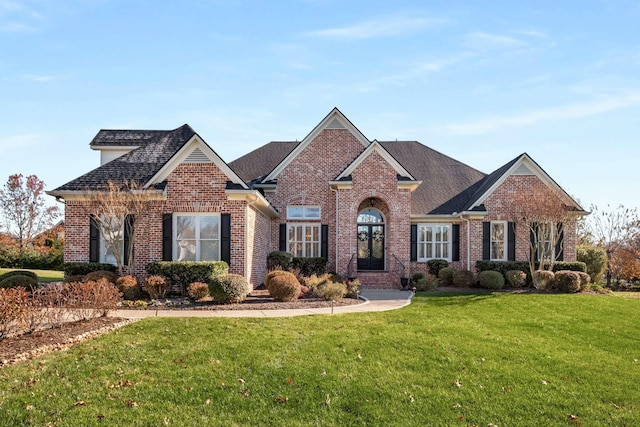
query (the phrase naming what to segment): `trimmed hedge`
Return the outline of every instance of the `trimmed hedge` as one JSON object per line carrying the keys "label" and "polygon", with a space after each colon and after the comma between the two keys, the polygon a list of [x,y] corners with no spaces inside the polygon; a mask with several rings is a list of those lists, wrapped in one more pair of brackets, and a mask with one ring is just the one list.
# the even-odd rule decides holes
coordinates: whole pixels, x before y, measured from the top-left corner
{"label": "trimmed hedge", "polygon": [[249,284],[243,276],[235,274],[224,274],[212,278],[209,282],[209,293],[214,301],[221,303],[237,303],[243,301],[251,290],[251,288]]}
{"label": "trimmed hedge", "polygon": [[470,287],[474,285],[474,275],[471,271],[463,269],[454,271],[452,278],[454,287]]}
{"label": "trimmed hedge", "polygon": [[445,267],[441,269],[440,270],[438,276],[442,285],[447,286],[452,286],[453,284],[453,276],[456,270],[455,268],[451,267]]}
{"label": "trimmed hedge", "polygon": [[187,291],[187,286],[191,283],[198,282],[209,283],[214,278],[228,273],[228,266],[226,262],[222,261],[193,262],[179,261],[156,261],[148,263],[145,269],[148,275],[157,275],[166,277],[172,286],[179,286],[184,296]]}
{"label": "trimmed hedge", "polygon": [[29,276],[21,275],[13,275],[0,280],[0,287],[5,289],[21,287],[25,288],[26,290],[33,289],[37,288],[37,280]]}
{"label": "trimmed hedge", "polygon": [[530,275],[529,262],[499,261],[494,261],[480,260],[476,262],[476,268],[478,273],[485,271],[495,271],[500,272],[505,278],[508,271],[517,270],[524,272],[527,276],[527,282],[530,282],[531,279]]}
{"label": "trimmed hedge", "polygon": [[447,261],[443,259],[432,259],[427,261],[427,265],[428,267],[429,273],[436,277],[440,276],[439,275],[439,271],[443,268],[448,267],[448,261]]}
{"label": "trimmed hedge", "polygon": [[271,296],[277,301],[281,301],[288,302],[297,300],[299,298],[301,291],[301,286],[296,276],[292,274],[290,275],[278,275],[271,278],[268,290]]}
{"label": "trimmed hedge", "polygon": [[326,269],[327,259],[323,257],[306,258],[300,257],[294,257],[290,265],[290,269],[296,270],[300,270],[300,275],[307,277],[313,275],[321,275],[325,273]]}
{"label": "trimmed hedge", "polygon": [[273,251],[268,254],[267,259],[267,269],[272,270],[278,269],[287,270],[293,259],[293,255],[291,253],[283,251]]}
{"label": "trimmed hedge", "polygon": [[565,270],[561,270],[555,273],[554,287],[560,292],[567,293],[574,293],[579,292],[581,287],[580,284],[581,281],[579,273],[575,271]]}
{"label": "trimmed hedge", "polygon": [[73,276],[80,275],[84,276],[94,271],[105,271],[116,272],[117,266],[110,264],[90,262],[68,262],[63,265],[64,276]]}
{"label": "trimmed hedge", "polygon": [[558,261],[554,263],[552,271],[554,272],[563,271],[587,272],[586,263],[577,261],[572,262],[562,261]]}
{"label": "trimmed hedge", "polygon": [[486,289],[496,290],[501,289],[504,287],[505,280],[502,274],[497,271],[487,270],[479,273],[478,276],[478,281],[480,286]]}
{"label": "trimmed hedge", "polygon": [[26,276],[30,277],[35,280],[37,280],[37,274],[31,271],[21,270],[14,270],[0,275],[0,281],[1,281],[9,277],[15,276],[17,275],[22,276]]}

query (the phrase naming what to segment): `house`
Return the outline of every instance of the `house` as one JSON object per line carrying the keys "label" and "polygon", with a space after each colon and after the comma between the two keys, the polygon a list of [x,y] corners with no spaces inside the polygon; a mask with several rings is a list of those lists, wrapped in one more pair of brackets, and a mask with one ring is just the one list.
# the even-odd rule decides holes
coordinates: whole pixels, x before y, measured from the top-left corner
{"label": "house", "polygon": [[576,259],[576,218],[586,212],[525,152],[488,175],[415,141],[373,141],[364,136],[338,109],[333,109],[301,142],[271,142],[227,164],[188,124],[170,131],[144,130],[100,130],[89,146],[101,153],[101,166],[48,193],[65,201],[65,262],[110,261],[102,239],[91,224],[86,191],[102,191],[110,181],[135,180],[153,198],[135,229],[135,272],[144,276],[144,265],[153,260],[227,260],[231,272],[243,275],[255,286],[263,282],[268,252],[283,249],[301,257],[326,257],[328,270],[359,278],[365,286],[373,288],[398,287],[401,278],[426,269],[428,259],[444,258],[456,267],[474,270],[477,259],[526,261],[532,256],[529,227],[517,227],[517,209],[513,207],[514,195],[541,190],[575,214],[562,225],[560,246],[549,249],[554,257],[568,261]]}

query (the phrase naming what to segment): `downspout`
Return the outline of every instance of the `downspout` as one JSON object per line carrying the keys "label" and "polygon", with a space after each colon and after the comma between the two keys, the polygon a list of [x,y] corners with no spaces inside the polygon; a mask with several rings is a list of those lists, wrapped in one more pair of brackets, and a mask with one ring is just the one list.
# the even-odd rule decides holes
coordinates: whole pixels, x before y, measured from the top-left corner
{"label": "downspout", "polygon": [[471,270],[470,265],[470,247],[471,249],[470,240],[470,221],[468,218],[464,218],[462,214],[458,217],[466,222],[466,228],[467,234],[466,238],[467,244],[467,261],[466,266],[467,270]]}
{"label": "downspout", "polygon": [[330,188],[331,191],[335,192],[335,230],[334,234],[335,246],[335,268],[337,274],[338,272],[338,245],[339,241],[338,236],[338,199],[339,201],[338,194],[338,190],[331,187]]}

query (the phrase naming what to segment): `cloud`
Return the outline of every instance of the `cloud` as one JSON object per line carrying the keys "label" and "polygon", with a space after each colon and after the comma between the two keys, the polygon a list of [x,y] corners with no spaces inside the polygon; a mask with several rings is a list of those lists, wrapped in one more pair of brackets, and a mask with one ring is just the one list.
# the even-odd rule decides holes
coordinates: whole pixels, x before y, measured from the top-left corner
{"label": "cloud", "polygon": [[31,32],[35,31],[35,28],[31,26],[15,22],[9,22],[5,23],[0,23],[0,31],[5,32],[18,33]]}
{"label": "cloud", "polygon": [[484,119],[470,122],[445,125],[438,128],[439,133],[457,136],[486,134],[507,127],[514,127],[530,125],[542,122],[575,119],[597,115],[611,111],[634,106],[640,104],[640,92],[633,92],[622,95],[602,97],[596,101],[572,104],[527,112],[517,115],[488,117]]}
{"label": "cloud", "polygon": [[305,36],[318,38],[352,40],[380,37],[399,36],[429,28],[445,23],[446,21],[441,19],[397,16],[393,17],[394,16],[358,23],[351,26],[332,28],[308,32]]}
{"label": "cloud", "polygon": [[32,25],[22,22],[25,21],[42,20],[43,16],[39,13],[29,8],[25,2],[19,2],[4,0],[0,0],[0,32],[23,33],[36,31],[36,28]]}
{"label": "cloud", "polygon": [[498,48],[521,48],[527,45],[526,43],[519,39],[513,37],[491,34],[483,32],[476,32],[468,34],[465,38],[465,43],[468,47],[479,50],[486,50]]}
{"label": "cloud", "polygon": [[68,76],[64,75],[36,75],[26,74],[21,76],[24,79],[32,81],[39,83],[48,83],[53,81],[62,80],[69,78]]}

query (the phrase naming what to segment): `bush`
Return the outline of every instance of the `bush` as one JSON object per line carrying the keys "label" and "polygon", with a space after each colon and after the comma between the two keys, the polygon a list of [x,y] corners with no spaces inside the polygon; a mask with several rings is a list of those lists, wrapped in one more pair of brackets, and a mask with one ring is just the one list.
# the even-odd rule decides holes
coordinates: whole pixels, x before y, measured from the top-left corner
{"label": "bush", "polygon": [[[268,289],[270,295],[277,301],[282,301],[287,302],[297,300],[300,294],[301,286],[297,278],[292,274],[288,275],[277,275],[271,278]],[[313,292],[317,292],[317,288],[316,290]]]}
{"label": "bush", "polygon": [[27,289],[34,289],[37,287],[38,281],[29,276],[17,275],[13,275],[0,280],[0,288],[5,288],[5,289],[21,287]]}
{"label": "bush", "polygon": [[17,275],[23,276],[27,276],[37,281],[38,277],[37,276],[34,272],[25,270],[14,270],[0,275],[0,281],[4,280],[3,279]]}
{"label": "bush", "polygon": [[110,271],[100,270],[96,270],[98,271],[93,271],[85,275],[83,281],[97,281],[101,279],[105,279],[111,283],[116,285],[118,279],[116,273]]}
{"label": "bush", "polygon": [[453,285],[457,287],[471,287],[474,283],[474,275],[471,271],[463,269],[453,271],[452,277]]}
{"label": "bush", "polygon": [[267,268],[270,270],[287,270],[292,262],[293,256],[292,254],[284,251],[273,251],[268,254],[267,259]]}
{"label": "bush", "polygon": [[357,279],[353,279],[355,280],[346,280],[344,283],[347,289],[346,296],[350,298],[357,298],[357,296],[361,289],[361,282]]}
{"label": "bush", "polygon": [[607,261],[607,257],[604,248],[597,246],[578,246],[577,251],[577,260],[586,264],[586,272],[590,277],[591,283],[600,283],[603,279],[603,273],[605,272]]}
{"label": "bush", "polygon": [[415,285],[416,291],[426,291],[435,290],[440,284],[440,283],[439,279],[433,279],[429,280],[429,279],[425,277],[415,282]]}
{"label": "bush", "polygon": [[102,278],[96,281],[76,282],[67,284],[67,289],[68,307],[74,309],[74,313],[82,320],[98,317],[105,317],[109,311],[116,309],[118,303],[123,297],[114,284],[103,278]]}
{"label": "bush", "polygon": [[[264,284],[267,290],[269,290],[270,284],[272,279],[277,276],[284,275],[291,276],[295,278],[296,276],[292,273],[288,271],[280,270],[273,270],[266,274],[264,281]],[[311,287],[308,283],[307,286]],[[316,276],[311,276],[314,277]]]}
{"label": "bush", "polygon": [[439,277],[439,273],[442,268],[448,267],[448,265],[449,265],[447,261],[443,259],[432,259],[427,261],[427,266],[430,274],[436,277]]}
{"label": "bush", "polygon": [[496,261],[480,260],[476,262],[476,269],[478,273],[484,271],[497,271],[501,273],[505,278],[507,272],[513,270],[518,270],[524,272],[526,275],[526,279],[525,283],[530,283],[531,279],[530,274],[530,267],[528,262],[500,261]]}
{"label": "bush", "polygon": [[328,282],[316,288],[316,295],[320,298],[327,301],[332,300],[338,300],[342,298],[346,295],[347,291],[347,287],[343,284],[338,282]]}
{"label": "bush", "polygon": [[412,281],[412,283],[416,283],[421,280],[426,279],[426,274],[422,272],[417,272],[413,274],[411,279]]}
{"label": "bush", "polygon": [[79,282],[85,281],[84,280],[85,275],[71,275],[69,276],[65,276],[63,280],[64,283]]}
{"label": "bush", "polygon": [[582,272],[577,272],[580,278],[580,292],[584,291],[589,288],[589,285],[591,281],[589,274]]}
{"label": "bush", "polygon": [[27,313],[27,308],[30,297],[30,293],[21,287],[16,288],[0,288],[0,339],[2,339],[19,332],[21,329]]}
{"label": "bush", "polygon": [[555,279],[554,281],[555,287],[559,292],[568,293],[574,293],[580,291],[580,277],[578,272],[566,270],[562,270],[555,273]]}
{"label": "bush", "polygon": [[150,275],[145,280],[145,289],[152,299],[164,298],[169,288],[169,286],[165,277],[158,275]]}
{"label": "bush", "polygon": [[208,286],[210,295],[216,302],[223,303],[235,303],[242,302],[250,291],[251,290],[250,285],[243,276],[235,274],[227,274],[225,275],[217,276],[210,281]]}
{"label": "bush", "polygon": [[451,267],[444,267],[439,270],[438,278],[439,278],[442,284],[443,285],[448,286],[452,286],[453,284],[453,276],[456,270],[455,268]]}
{"label": "bush", "polygon": [[513,288],[518,288],[523,287],[526,283],[527,278],[527,274],[520,270],[510,270],[505,273],[505,278],[509,286]]}
{"label": "bush", "polygon": [[560,261],[556,261],[553,266],[552,270],[554,273],[560,271],[566,271],[585,272],[587,271],[585,262]]}
{"label": "bush", "polygon": [[145,265],[146,272],[150,275],[157,275],[166,277],[169,282],[169,285],[178,287],[183,295],[186,295],[187,287],[190,283],[199,282],[208,283],[214,278],[228,273],[228,266],[226,262],[222,261],[199,262],[171,261],[155,261]]}
{"label": "bush", "polygon": [[482,288],[494,290],[501,289],[504,287],[505,280],[503,276],[500,272],[496,271],[487,270],[479,273],[478,276],[478,280],[479,284]]}
{"label": "bush", "polygon": [[331,274],[315,275],[315,274],[308,277],[304,277],[302,280],[302,284],[309,288],[310,292],[315,295],[315,291],[321,286],[330,281],[334,281]]}
{"label": "bush", "polygon": [[116,280],[116,285],[119,291],[123,294],[123,299],[131,301],[139,298],[140,292],[140,287],[138,286],[137,279],[129,274],[125,276],[121,277]]}
{"label": "bush", "polygon": [[536,289],[541,290],[545,290],[550,289],[553,283],[556,275],[552,272],[547,270],[536,270],[533,274],[533,285]]}
{"label": "bush", "polygon": [[64,263],[63,268],[64,274],[65,276],[80,275],[84,276],[91,272],[96,271],[110,271],[115,273],[117,269],[115,265],[100,263],[76,262],[67,262],[69,263]]}
{"label": "bush", "polygon": [[324,274],[326,271],[326,266],[327,262],[326,258],[320,257],[310,258],[294,257],[289,267],[289,268],[295,270],[299,270],[300,275],[305,277],[313,275],[313,274],[320,275]]}
{"label": "bush", "polygon": [[196,301],[201,300],[209,296],[209,287],[207,283],[199,282],[195,282],[188,285],[187,289],[187,293],[190,298]]}

